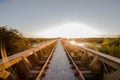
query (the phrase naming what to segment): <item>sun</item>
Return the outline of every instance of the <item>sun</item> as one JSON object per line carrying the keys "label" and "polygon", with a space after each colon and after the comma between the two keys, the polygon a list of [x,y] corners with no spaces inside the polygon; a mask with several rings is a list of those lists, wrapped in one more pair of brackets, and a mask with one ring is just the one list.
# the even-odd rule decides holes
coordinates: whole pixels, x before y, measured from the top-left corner
{"label": "sun", "polygon": [[92,27],[85,24],[73,22],[69,23],[67,23],[61,24],[57,26],[52,27],[42,31],[42,32],[39,33],[40,36],[53,37],[93,37],[100,34],[100,32]]}

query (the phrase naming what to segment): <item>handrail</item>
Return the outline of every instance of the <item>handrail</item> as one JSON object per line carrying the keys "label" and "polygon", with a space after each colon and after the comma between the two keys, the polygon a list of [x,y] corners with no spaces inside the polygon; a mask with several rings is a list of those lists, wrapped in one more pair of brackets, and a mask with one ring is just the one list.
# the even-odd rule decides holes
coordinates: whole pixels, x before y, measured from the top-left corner
{"label": "handrail", "polygon": [[[42,49],[47,46],[51,44],[57,40],[53,40],[55,41],[47,42],[47,43],[37,47],[26,50],[16,54],[10,56],[6,58],[3,59],[5,60],[1,59],[0,60],[0,71],[6,69],[11,66],[22,60],[22,57],[25,56],[27,57],[31,55],[35,52],[36,52],[41,49]],[[6,65],[7,65],[7,66],[6,67]]]}
{"label": "handrail", "polygon": [[92,53],[101,57],[103,57],[115,62],[116,63],[120,64],[120,59],[109,55],[105,54],[101,52],[96,51],[88,48],[82,47],[83,49],[87,51]]}
{"label": "handrail", "polygon": [[89,52],[95,55],[97,55],[99,60],[105,63],[118,70],[120,70],[120,59],[109,55],[105,54],[101,52],[96,51],[85,47],[79,47],[82,49],[86,51],[86,53]]}

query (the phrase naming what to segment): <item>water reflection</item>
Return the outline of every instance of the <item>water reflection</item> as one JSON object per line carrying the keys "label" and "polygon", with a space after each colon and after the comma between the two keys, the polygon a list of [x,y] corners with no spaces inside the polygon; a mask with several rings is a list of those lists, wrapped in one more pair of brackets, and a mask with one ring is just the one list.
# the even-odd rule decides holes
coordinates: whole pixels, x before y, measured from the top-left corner
{"label": "water reflection", "polygon": [[77,45],[83,47],[84,47],[90,43],[82,42],[78,43],[74,41],[70,41],[69,43],[73,45]]}

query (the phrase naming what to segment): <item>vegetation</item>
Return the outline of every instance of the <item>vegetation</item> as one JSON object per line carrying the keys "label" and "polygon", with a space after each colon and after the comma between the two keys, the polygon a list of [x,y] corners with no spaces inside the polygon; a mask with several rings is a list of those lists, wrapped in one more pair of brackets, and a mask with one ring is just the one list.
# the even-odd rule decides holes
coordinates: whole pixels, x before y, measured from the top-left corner
{"label": "vegetation", "polygon": [[[45,41],[55,39],[53,38],[25,38],[18,30],[10,28],[8,28],[5,26],[1,26],[0,29],[0,49],[2,50],[3,49],[2,46],[4,46],[7,54],[7,56],[14,54],[27,49],[31,48],[33,43],[39,43]],[[1,57],[1,52],[0,54],[0,59]]]}
{"label": "vegetation", "polygon": [[68,40],[71,40],[69,41],[74,40],[77,42],[91,42],[89,43],[93,42],[97,43],[101,43],[107,38],[68,38]]}
{"label": "vegetation", "polygon": [[[25,38],[20,32],[15,29],[8,28],[4,26],[0,27],[0,49],[1,47],[1,46],[5,46],[6,51],[8,56],[24,50],[30,48],[31,48],[33,42],[34,43],[38,43],[49,40],[53,40],[55,38]],[[87,47],[100,51],[106,54],[107,54],[120,58],[120,36],[117,37],[119,38],[74,38],[76,39],[72,38],[67,39],[70,40],[74,40],[78,42],[83,42],[92,43],[89,45],[87,45]],[[0,57],[1,59],[1,55]]]}
{"label": "vegetation", "polygon": [[106,39],[100,44],[101,46],[101,48],[99,48],[100,51],[107,54],[120,58],[120,38],[108,38],[110,39]]}
{"label": "vegetation", "polygon": [[116,37],[118,38],[76,38],[74,39],[72,38],[68,40],[74,40],[78,42],[86,42],[91,44],[86,45],[86,47],[94,49],[104,53],[110,55],[120,58],[120,36]]}
{"label": "vegetation", "polygon": [[29,43],[38,43],[46,41],[56,39],[54,38],[25,38],[27,39],[31,42]]}
{"label": "vegetation", "polygon": [[0,46],[1,44],[0,48],[2,48],[2,46],[4,46],[6,50],[6,52],[8,56],[16,53],[22,51],[31,47],[31,45],[29,41],[23,37],[24,36],[15,29],[8,28],[4,26],[2,27],[0,27],[0,37],[1,35],[0,42]]}

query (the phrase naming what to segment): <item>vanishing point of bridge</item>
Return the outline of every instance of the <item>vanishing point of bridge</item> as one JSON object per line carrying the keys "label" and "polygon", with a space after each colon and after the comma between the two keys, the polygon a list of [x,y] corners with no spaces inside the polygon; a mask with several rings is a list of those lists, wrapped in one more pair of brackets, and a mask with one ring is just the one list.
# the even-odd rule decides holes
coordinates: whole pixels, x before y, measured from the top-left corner
{"label": "vanishing point of bridge", "polygon": [[100,52],[95,51],[91,49],[86,48],[74,45],[71,45],[68,41],[60,39],[61,40],[57,40],[49,41],[45,42],[39,46],[16,54],[0,60],[0,80],[120,80],[120,59],[104,54]]}

